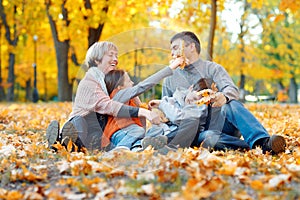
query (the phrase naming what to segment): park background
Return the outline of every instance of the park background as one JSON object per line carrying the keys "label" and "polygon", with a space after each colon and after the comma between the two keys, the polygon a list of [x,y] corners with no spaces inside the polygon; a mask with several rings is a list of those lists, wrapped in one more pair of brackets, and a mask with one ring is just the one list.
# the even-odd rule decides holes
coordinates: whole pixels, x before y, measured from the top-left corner
{"label": "park background", "polygon": [[[185,30],[189,30],[195,32],[201,40],[202,48],[201,57],[221,64],[229,73],[242,92],[241,100],[245,100],[245,94],[252,95],[252,101],[257,101],[259,97],[282,102],[297,103],[299,76],[299,50],[300,40],[299,36],[300,20],[299,14],[300,2],[295,0],[192,0],[173,0],[133,1],[101,0],[97,1],[89,0],[32,0],[28,1],[14,0],[0,0],[0,97],[1,101],[15,102],[60,101],[71,101],[74,96],[77,84],[84,73],[84,59],[87,49],[95,42],[101,40],[111,40],[119,47],[119,67],[127,70],[136,83],[168,64],[170,59],[169,40],[174,33]],[[151,98],[160,97],[160,84],[140,98],[145,101]]]}

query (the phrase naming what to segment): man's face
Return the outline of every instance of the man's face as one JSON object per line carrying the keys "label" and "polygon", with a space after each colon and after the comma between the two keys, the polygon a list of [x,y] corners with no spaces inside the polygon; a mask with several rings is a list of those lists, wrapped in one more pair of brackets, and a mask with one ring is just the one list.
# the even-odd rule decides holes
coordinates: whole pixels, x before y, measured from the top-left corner
{"label": "man's face", "polygon": [[112,70],[116,69],[116,67],[118,64],[118,51],[112,49],[110,50],[109,51],[105,53],[99,66],[100,68],[103,72],[105,74]]}
{"label": "man's face", "polygon": [[[171,51],[171,55],[173,58],[176,57],[180,55],[180,51],[182,51],[181,48],[185,49],[183,51],[183,56],[184,56],[189,59],[189,58],[191,54],[191,49],[192,45],[184,42],[182,39],[177,39],[175,40],[171,43],[171,48],[170,46]],[[182,45],[182,41],[183,43],[183,48]]]}
{"label": "man's face", "polygon": [[170,46],[171,52],[171,56],[173,57],[177,57],[179,55],[180,51],[180,43],[181,39],[178,39],[174,40],[171,44],[171,48]]}

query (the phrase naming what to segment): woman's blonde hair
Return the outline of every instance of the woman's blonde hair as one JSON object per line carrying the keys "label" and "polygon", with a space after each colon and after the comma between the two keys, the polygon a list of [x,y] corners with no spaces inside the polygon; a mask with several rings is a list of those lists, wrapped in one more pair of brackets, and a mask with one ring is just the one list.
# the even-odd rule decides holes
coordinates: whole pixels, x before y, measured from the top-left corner
{"label": "woman's blonde hair", "polygon": [[96,42],[91,46],[90,47],[87,52],[86,55],[85,59],[85,63],[88,67],[88,68],[92,67],[96,67],[97,65],[95,61],[101,62],[104,55],[104,54],[110,50],[114,50],[118,51],[117,47],[114,43],[107,41],[102,41],[100,42]]}

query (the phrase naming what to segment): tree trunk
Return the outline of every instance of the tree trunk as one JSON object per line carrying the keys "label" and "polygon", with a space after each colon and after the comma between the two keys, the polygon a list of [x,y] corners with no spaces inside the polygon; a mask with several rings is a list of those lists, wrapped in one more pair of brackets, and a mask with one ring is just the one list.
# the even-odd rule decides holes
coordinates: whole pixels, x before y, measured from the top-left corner
{"label": "tree trunk", "polygon": [[211,0],[211,13],[210,28],[208,42],[208,51],[207,60],[213,60],[213,48],[214,42],[215,30],[217,18],[216,16],[217,10],[217,0]]}
{"label": "tree trunk", "polygon": [[69,83],[68,72],[68,54],[70,46],[69,44],[69,40],[61,42],[58,41],[55,41],[56,54],[56,58],[58,67],[58,100],[61,101],[71,101],[72,99],[72,95],[71,84]]}
{"label": "tree trunk", "polygon": [[283,83],[281,79],[279,80],[278,81],[278,86],[279,90],[284,90],[285,88]]}
{"label": "tree trunk", "polygon": [[91,28],[89,28],[88,33],[88,48],[96,42],[99,41],[104,25],[105,24],[99,24],[98,28],[97,29]]}
{"label": "tree trunk", "polygon": [[[69,40],[59,41],[58,36],[57,28],[55,22],[52,17],[49,11],[49,9],[51,2],[48,2],[48,4],[46,4],[46,8],[47,14],[49,21],[54,42],[56,53],[56,57],[58,69],[58,101],[71,101],[72,99],[72,88],[70,82],[69,84],[68,69],[68,55],[70,48],[70,42]],[[63,10],[64,15],[67,15],[66,10]],[[67,18],[64,20],[68,21]]]}
{"label": "tree trunk", "polygon": [[5,98],[5,93],[4,89],[2,85],[2,77],[0,80],[0,101],[3,101]]}
{"label": "tree trunk", "polygon": [[0,101],[3,101],[5,98],[5,94],[4,89],[2,83],[3,85],[2,78],[2,22],[0,19]]}
{"label": "tree trunk", "polygon": [[[5,93],[3,85],[2,76],[1,74],[0,76],[0,101],[6,100],[5,99]],[[2,70],[0,67],[0,72]]]}
{"label": "tree trunk", "polygon": [[296,81],[295,76],[293,73],[292,76],[290,79],[289,91],[289,95],[290,103],[298,103],[297,96],[297,85]]}
{"label": "tree trunk", "polygon": [[32,95],[30,94],[32,94],[31,90],[32,92],[31,87],[31,79],[27,79],[29,80],[26,80],[26,88],[25,89],[26,93],[25,91],[26,95],[26,101],[32,101]]}
{"label": "tree trunk", "polygon": [[239,87],[240,93],[240,97],[239,97],[242,102],[245,102],[245,98],[246,94],[245,87],[246,77],[244,73],[245,53],[245,44],[244,37],[248,30],[246,29],[245,28],[245,21],[246,17],[245,17],[247,13],[247,8],[248,10],[249,6],[246,0],[244,0],[244,8],[243,6],[244,11],[241,17],[240,28],[240,32],[238,35],[239,40],[241,45],[240,50],[241,57],[240,76],[240,83]]}
{"label": "tree trunk", "polygon": [[15,54],[13,53],[9,53],[9,60],[8,73],[8,77],[7,81],[9,85],[8,89],[7,90],[7,101],[10,102],[14,101],[14,93],[15,77],[14,70],[15,58]]}
{"label": "tree trunk", "polygon": [[[7,22],[7,19],[2,2],[1,0],[0,7],[0,11],[1,15],[0,15],[5,31],[5,37],[7,41],[12,47],[16,47],[18,42],[18,37],[17,24],[14,20],[13,26],[12,24],[11,28]],[[8,77],[7,81],[9,85],[8,89],[7,90],[7,94],[6,98],[8,102],[14,101],[14,93],[15,77],[14,70],[15,58],[15,54],[11,52],[9,52],[9,58],[8,73]],[[17,8],[18,7],[14,6],[14,15],[18,14],[17,13]],[[13,28],[13,31],[10,31],[12,30]]]}
{"label": "tree trunk", "polygon": [[244,72],[241,72],[240,79],[240,84],[239,86],[240,94],[239,98],[241,102],[245,102],[245,98],[246,94],[245,88],[246,76],[242,73]]}
{"label": "tree trunk", "polygon": [[[104,25],[104,23],[101,23],[96,29],[94,28],[89,27],[88,32],[88,48],[96,42],[99,41],[100,37],[101,36]],[[108,4],[108,0],[106,0],[106,7],[105,5],[102,9],[102,13],[106,15],[108,11],[109,7]],[[90,0],[85,0],[85,8],[88,9],[92,9],[92,6]]]}

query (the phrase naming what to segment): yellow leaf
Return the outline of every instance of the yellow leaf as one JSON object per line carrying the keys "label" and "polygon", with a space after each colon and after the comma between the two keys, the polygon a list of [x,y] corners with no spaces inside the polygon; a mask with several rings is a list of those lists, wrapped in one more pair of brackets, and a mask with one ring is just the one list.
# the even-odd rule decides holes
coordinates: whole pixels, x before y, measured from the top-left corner
{"label": "yellow leaf", "polygon": [[8,199],[10,200],[14,200],[23,199],[23,194],[20,192],[15,190],[11,190],[13,191],[8,192],[7,197],[10,197]]}
{"label": "yellow leaf", "polygon": [[73,143],[71,139],[70,139],[67,145],[67,151],[70,152],[72,151]]}
{"label": "yellow leaf", "polygon": [[264,185],[261,181],[257,180],[253,180],[255,181],[251,181],[250,186],[254,189],[259,190],[263,189]]}

